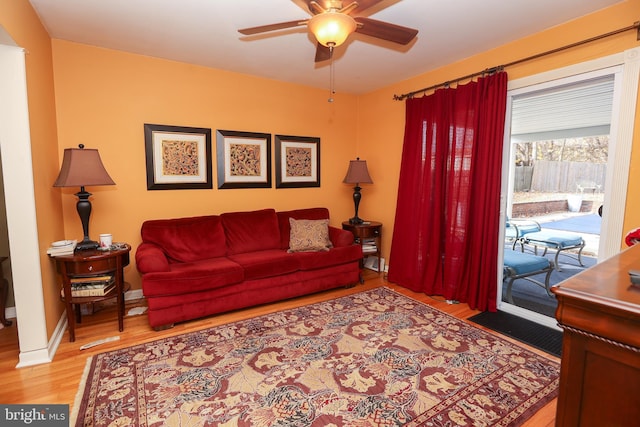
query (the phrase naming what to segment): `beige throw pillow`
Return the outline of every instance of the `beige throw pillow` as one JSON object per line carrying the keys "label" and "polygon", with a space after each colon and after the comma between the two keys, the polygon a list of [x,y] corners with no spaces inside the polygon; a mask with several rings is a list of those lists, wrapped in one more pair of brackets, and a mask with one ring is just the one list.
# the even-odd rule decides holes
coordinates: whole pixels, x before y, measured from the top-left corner
{"label": "beige throw pillow", "polygon": [[296,220],[289,217],[290,229],[290,240],[288,253],[289,252],[328,251],[332,246],[329,236],[329,231],[328,229],[329,219],[317,220]]}

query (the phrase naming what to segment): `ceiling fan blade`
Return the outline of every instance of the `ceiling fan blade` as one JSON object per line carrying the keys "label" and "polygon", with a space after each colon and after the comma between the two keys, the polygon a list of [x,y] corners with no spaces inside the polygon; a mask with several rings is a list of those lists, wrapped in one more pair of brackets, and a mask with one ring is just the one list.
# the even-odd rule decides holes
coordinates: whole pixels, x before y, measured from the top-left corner
{"label": "ceiling fan blade", "polygon": [[317,46],[315,58],[315,62],[320,62],[331,59],[332,55],[332,49],[323,45],[317,42]]}
{"label": "ceiling fan blade", "polygon": [[267,32],[284,29],[291,28],[304,25],[307,23],[307,20],[298,20],[296,21],[291,21],[279,23],[260,26],[247,28],[238,30],[238,32],[244,35],[252,35]]}
{"label": "ceiling fan blade", "polygon": [[358,33],[405,45],[411,42],[416,37],[418,30],[393,24],[368,18],[360,17],[354,17],[355,21],[360,24],[355,31]]}

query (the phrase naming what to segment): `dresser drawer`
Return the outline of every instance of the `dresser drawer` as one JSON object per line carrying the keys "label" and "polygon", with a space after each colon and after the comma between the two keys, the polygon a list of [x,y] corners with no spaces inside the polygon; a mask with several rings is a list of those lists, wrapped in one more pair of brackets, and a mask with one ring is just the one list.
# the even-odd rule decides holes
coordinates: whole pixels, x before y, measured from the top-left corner
{"label": "dresser drawer", "polygon": [[380,232],[381,226],[375,226],[373,227],[355,227],[351,230],[355,237],[362,238],[372,238],[380,236]]}
{"label": "dresser drawer", "polygon": [[344,221],[342,224],[342,229],[349,231],[353,234],[356,239],[377,238],[381,237],[381,229],[382,225],[380,222],[370,221],[365,223],[359,224],[352,224],[348,221]]}
{"label": "dresser drawer", "polygon": [[114,256],[110,258],[92,260],[88,260],[81,262],[65,262],[66,271],[68,275],[79,275],[81,276],[99,274],[115,271],[117,266],[117,260]]}

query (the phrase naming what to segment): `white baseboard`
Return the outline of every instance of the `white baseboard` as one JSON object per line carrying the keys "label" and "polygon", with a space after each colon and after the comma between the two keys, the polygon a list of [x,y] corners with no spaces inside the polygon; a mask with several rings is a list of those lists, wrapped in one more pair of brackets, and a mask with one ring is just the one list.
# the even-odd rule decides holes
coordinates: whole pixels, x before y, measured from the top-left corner
{"label": "white baseboard", "polygon": [[[47,349],[41,349],[36,351],[26,352],[20,352],[19,357],[19,364],[15,367],[19,368],[52,362],[59,345],[67,328],[67,320],[66,311],[64,311],[61,316],[51,337],[48,343]],[[141,299],[144,297],[141,289],[125,292],[125,301]],[[5,310],[7,318],[15,319],[16,315],[15,307],[10,307]]]}
{"label": "white baseboard", "polygon": [[50,363],[53,359],[47,349],[41,349],[27,352],[20,352],[19,357],[19,362],[16,366],[16,368],[20,368],[43,364]]}
{"label": "white baseboard", "polygon": [[19,357],[19,364],[15,367],[19,368],[37,365],[52,362],[55,354],[61,341],[67,326],[66,310],[62,315],[57,324],[52,336],[48,342],[47,349],[43,349],[31,352],[20,352]]}

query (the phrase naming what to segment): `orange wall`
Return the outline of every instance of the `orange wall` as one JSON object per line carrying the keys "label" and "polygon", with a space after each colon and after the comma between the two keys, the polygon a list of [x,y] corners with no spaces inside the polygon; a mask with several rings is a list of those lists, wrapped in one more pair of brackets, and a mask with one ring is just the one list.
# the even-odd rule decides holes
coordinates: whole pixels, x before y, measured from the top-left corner
{"label": "orange wall", "polygon": [[[97,148],[117,186],[88,188],[92,192],[93,212],[90,227],[92,238],[103,232],[111,232],[116,240],[138,245],[140,224],[146,219],[183,216],[272,207],[283,209],[312,206],[327,206],[331,211],[333,225],[352,215],[351,187],[341,183],[349,160],[358,156],[367,160],[374,185],[364,185],[359,216],[384,222],[383,252],[388,256],[395,212],[395,203],[404,124],[404,103],[391,100],[392,96],[507,62],[631,24],[640,9],[640,0],[631,0],[544,32],[360,97],[338,94],[334,103],[327,103],[326,91],[174,62],[86,46],[49,38],[27,0],[0,1],[0,23],[19,45],[28,49],[26,56],[35,187],[48,334],[50,335],[63,310],[56,295],[55,276],[44,250],[52,240],[81,237],[81,227],[75,208],[75,189],[52,189],[64,148],[83,143],[88,147]],[[261,189],[217,190],[203,190],[146,191],[146,181],[143,123],[151,123],[321,137],[321,187],[309,189]],[[607,55],[638,46],[634,31],[614,38],[508,69],[510,80]],[[640,194],[640,126],[636,126],[630,174],[629,194]],[[640,200],[628,196],[624,230],[640,225]],[[139,278],[134,264],[125,271],[127,279],[138,289]]]}
{"label": "orange wall", "polygon": [[[219,213],[272,207],[279,210],[319,206],[330,208],[333,226],[353,215],[352,188],[342,183],[350,159],[356,157],[356,96],[339,95],[333,103],[327,103],[326,91],[233,73],[78,44],[54,39],[53,46],[59,146],[58,158],[65,147],[76,147],[79,143],[98,149],[105,165],[117,186],[86,188],[93,194],[90,233],[94,240],[100,233],[111,232],[115,241],[127,241],[135,248],[140,242],[140,226],[144,220]],[[215,162],[215,129],[321,137],[321,188],[275,189],[275,181],[272,189],[217,189],[214,168],[214,190],[147,190],[143,123],[211,128],[214,133],[213,149]],[[63,189],[65,232],[58,239],[81,237],[81,227],[75,208],[75,189]],[[133,264],[124,273],[134,289],[140,287],[138,274]]]}
{"label": "orange wall", "polygon": [[51,188],[59,169],[57,160],[58,149],[52,65],[51,40],[27,0],[0,1],[0,24],[20,47],[24,48],[27,52],[25,56],[33,168],[34,172],[34,190],[36,203],[38,232],[41,257],[40,261],[42,270],[44,302],[46,309],[47,332],[50,337],[64,310],[64,306],[60,303],[55,273],[50,259],[46,254],[46,249],[52,241],[57,240],[63,232],[61,197]]}
{"label": "orange wall", "polygon": [[[406,93],[506,63],[632,25],[637,20],[640,9],[640,0],[630,0],[618,5],[484,53],[365,95],[359,98],[358,119],[358,142],[357,153],[371,165],[375,184],[363,190],[363,197],[361,205],[362,217],[372,218],[383,222],[383,250],[388,257],[392,234],[404,130],[404,114],[405,102],[393,101],[393,95]],[[628,31],[623,34],[506,69],[511,80],[602,57],[640,46],[636,38],[636,31]],[[623,233],[640,226],[640,171],[640,114],[637,114],[631,163],[625,220]]]}

